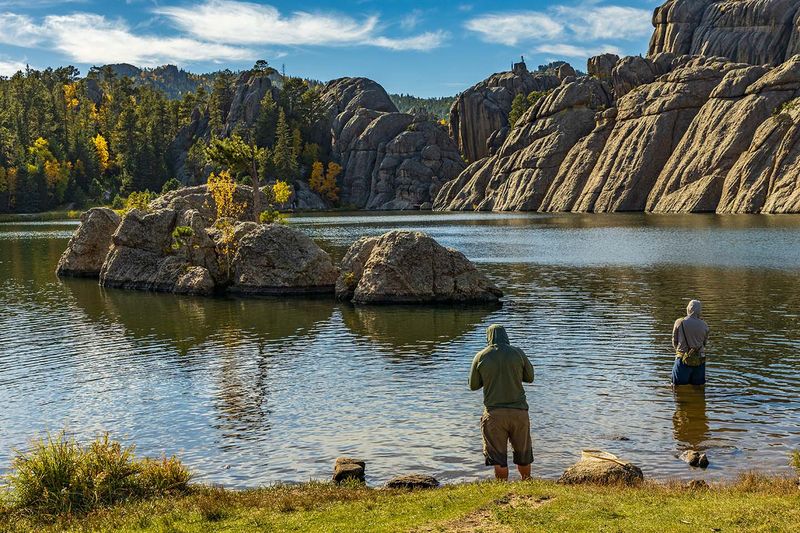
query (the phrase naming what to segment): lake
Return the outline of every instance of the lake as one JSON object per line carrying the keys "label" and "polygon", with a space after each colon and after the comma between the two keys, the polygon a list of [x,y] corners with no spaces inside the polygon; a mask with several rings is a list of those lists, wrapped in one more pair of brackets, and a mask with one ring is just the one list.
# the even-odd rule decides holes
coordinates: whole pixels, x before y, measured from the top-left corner
{"label": "lake", "polygon": [[[788,453],[800,446],[800,217],[688,215],[388,214],[297,215],[288,222],[313,237],[338,260],[356,238],[397,228],[426,231],[444,244],[461,250],[506,292],[503,307],[355,307],[326,298],[272,299],[199,298],[101,289],[95,280],[57,279],[54,268],[75,226],[75,222],[16,222],[0,224],[0,473],[8,467],[14,448],[24,448],[32,437],[64,429],[84,440],[109,430],[113,437],[137,444],[139,454],[178,453],[203,481],[244,488],[274,482],[329,478],[337,455],[366,458],[368,483],[377,484],[399,473],[425,472],[445,482],[485,479],[478,422],[482,409],[481,394],[468,391],[466,383],[472,356],[485,345],[485,328],[492,323],[505,324],[514,343],[526,350],[536,368],[536,382],[528,388],[535,456],[534,475],[555,478],[587,448],[600,448],[637,463],[649,477],[720,479],[753,468],[788,474]],[[671,328],[692,296],[701,299],[712,330],[709,349],[709,383],[704,389],[672,390],[668,383],[672,363]],[[706,450],[712,465],[703,475],[676,458],[688,448]]]}

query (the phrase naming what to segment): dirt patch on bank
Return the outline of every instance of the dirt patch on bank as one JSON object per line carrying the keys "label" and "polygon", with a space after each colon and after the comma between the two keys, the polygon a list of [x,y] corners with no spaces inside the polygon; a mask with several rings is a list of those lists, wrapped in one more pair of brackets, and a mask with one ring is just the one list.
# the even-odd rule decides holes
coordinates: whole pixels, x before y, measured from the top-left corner
{"label": "dirt patch on bank", "polygon": [[534,509],[542,506],[552,501],[553,496],[529,496],[513,494],[509,494],[492,502],[488,505],[480,508],[458,519],[434,526],[428,526],[411,530],[417,533],[442,532],[449,533],[453,532],[488,533],[513,533],[513,529],[509,526],[499,523],[496,519],[496,511],[504,509],[515,509],[519,508]]}

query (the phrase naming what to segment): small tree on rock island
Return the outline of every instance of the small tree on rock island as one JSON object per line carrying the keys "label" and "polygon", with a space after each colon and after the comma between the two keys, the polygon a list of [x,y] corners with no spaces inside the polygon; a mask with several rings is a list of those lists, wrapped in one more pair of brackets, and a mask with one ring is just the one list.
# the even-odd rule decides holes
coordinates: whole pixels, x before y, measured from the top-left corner
{"label": "small tree on rock island", "polygon": [[267,153],[265,148],[261,148],[254,144],[246,143],[239,135],[235,134],[229,138],[222,139],[218,138],[213,140],[207,149],[207,154],[209,159],[223,166],[237,174],[244,174],[249,175],[253,189],[253,204],[254,221],[258,222],[262,210],[260,194],[261,182],[259,171],[259,166]]}
{"label": "small tree on rock island", "polygon": [[232,258],[235,253],[235,224],[247,207],[246,203],[239,203],[235,201],[236,182],[228,171],[222,171],[217,174],[213,173],[209,176],[207,185],[208,191],[215,203],[216,218],[213,226],[221,232],[218,248],[228,274],[230,274],[230,267]]}

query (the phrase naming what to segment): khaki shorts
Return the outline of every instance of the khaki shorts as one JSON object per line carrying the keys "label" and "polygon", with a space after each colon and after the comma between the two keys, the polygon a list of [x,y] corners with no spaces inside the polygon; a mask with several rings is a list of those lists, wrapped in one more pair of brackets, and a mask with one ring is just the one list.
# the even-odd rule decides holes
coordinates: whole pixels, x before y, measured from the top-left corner
{"label": "khaki shorts", "polygon": [[527,465],[533,463],[533,456],[530,429],[529,415],[527,410],[509,408],[495,408],[485,411],[481,419],[481,431],[483,439],[483,449],[487,466],[495,465],[507,467],[508,463],[507,450],[509,440],[513,450],[513,462],[517,465]]}

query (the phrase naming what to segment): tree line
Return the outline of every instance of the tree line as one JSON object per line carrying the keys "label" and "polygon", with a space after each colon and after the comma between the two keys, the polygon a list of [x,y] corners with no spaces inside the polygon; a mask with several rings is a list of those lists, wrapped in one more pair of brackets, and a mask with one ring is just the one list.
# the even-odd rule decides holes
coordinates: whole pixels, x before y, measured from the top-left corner
{"label": "tree line", "polygon": [[[194,140],[185,160],[190,182],[204,184],[209,173],[226,169],[240,182],[263,183],[278,179],[289,182],[307,178],[322,196],[335,203],[338,191],[334,182],[340,170],[335,165],[320,173],[317,163],[328,163],[318,144],[318,123],[326,113],[317,87],[300,78],[283,78],[279,89],[266,91],[256,118],[249,125],[239,120],[231,131],[227,122],[240,74],[227,70],[217,73],[209,90],[202,86],[173,100],[165,92],[116,74],[111,66],[91,69],[83,79],[75,67],[40,70],[28,68],[8,78],[0,78],[0,212],[38,212],[69,204],[79,208],[90,205],[118,203],[133,193],[166,191],[181,185],[176,179],[175,139],[181,129],[196,120],[198,113],[207,115],[211,134]],[[274,76],[276,71],[260,60],[250,72],[250,76]]]}

